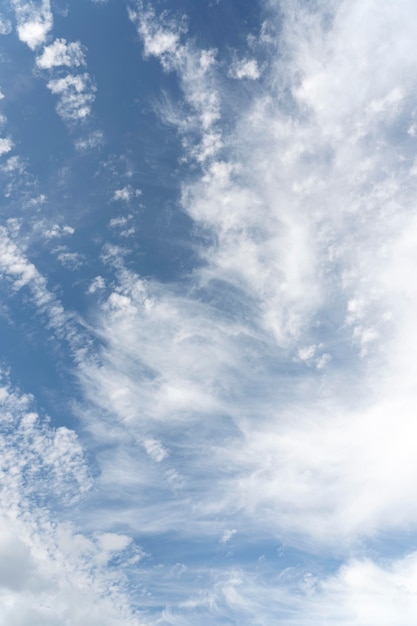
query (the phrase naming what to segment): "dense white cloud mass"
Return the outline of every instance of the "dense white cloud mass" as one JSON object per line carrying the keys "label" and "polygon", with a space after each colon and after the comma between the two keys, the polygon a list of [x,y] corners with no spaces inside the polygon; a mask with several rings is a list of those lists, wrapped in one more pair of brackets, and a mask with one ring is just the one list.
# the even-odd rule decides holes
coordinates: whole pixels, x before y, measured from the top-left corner
{"label": "dense white cloud mass", "polygon": [[[77,420],[73,428],[51,425],[36,412],[35,400],[4,383],[0,391],[3,407],[0,560],[11,563],[7,571],[0,563],[0,620],[8,624],[95,625],[282,624],[289,626],[411,626],[417,619],[417,559],[415,549],[417,457],[415,453],[417,267],[417,107],[417,6],[415,2],[264,0],[259,6],[261,21],[239,50],[200,46],[190,20],[137,0],[128,3],[129,25],[141,42],[136,53],[176,87],[150,100],[165,142],[173,128],[181,153],[174,174],[180,179],[175,199],[190,224],[191,265],[158,279],[159,263],[170,265],[174,255],[162,245],[154,268],[147,266],[145,238],[135,220],[149,201],[148,172],[159,162],[152,189],[165,184],[161,153],[148,148],[140,180],[130,163],[133,141],[123,119],[112,118],[108,133],[88,125],[56,177],[56,211],[47,216],[50,194],[27,184],[19,199],[26,211],[0,225],[0,273],[4,295],[32,307],[57,349],[65,352],[67,370],[77,386],[70,408]],[[58,100],[57,112],[66,122],[88,123],[97,87],[86,70],[86,48],[61,37],[46,41],[53,25],[50,4],[13,1],[19,38],[36,52],[36,67]],[[13,181],[26,172],[18,157],[5,156],[14,146],[11,139],[0,139],[1,173]],[[86,178],[91,186],[80,190],[82,210],[68,209],[65,182],[72,174],[73,188]],[[100,153],[117,128],[129,146],[124,155]],[[51,258],[65,269],[60,286],[35,246],[41,240]],[[140,225],[151,232],[150,209]],[[113,3],[96,2],[103,14]],[[0,323],[9,314],[0,308]]]}

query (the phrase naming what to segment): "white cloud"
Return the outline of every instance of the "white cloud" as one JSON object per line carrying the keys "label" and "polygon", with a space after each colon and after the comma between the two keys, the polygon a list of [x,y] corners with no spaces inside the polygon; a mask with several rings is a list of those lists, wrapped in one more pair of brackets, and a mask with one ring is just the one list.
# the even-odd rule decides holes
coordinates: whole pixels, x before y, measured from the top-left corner
{"label": "white cloud", "polygon": [[257,80],[260,76],[260,71],[256,59],[243,59],[238,61],[236,60],[231,66],[229,70],[229,74],[232,78],[239,79],[244,79]]}
{"label": "white cloud", "polygon": [[162,445],[160,441],[148,437],[143,440],[143,445],[148,455],[155,461],[159,463],[167,457],[168,453],[164,446]]}
{"label": "white cloud", "polygon": [[290,567],[279,570],[266,568],[261,577],[259,561],[255,571],[247,572],[242,568],[213,570],[206,572],[205,584],[196,589],[192,587],[192,579],[196,571],[179,570],[186,579],[187,594],[177,605],[171,605],[165,615],[171,624],[186,624],[191,626],[196,620],[204,626],[209,626],[215,618],[218,622],[228,619],[237,623],[254,623],[264,625],[280,623],[290,626],[315,626],[319,624],[362,626],[391,626],[395,624],[410,626],[415,623],[416,605],[416,557],[414,553],[398,560],[388,560],[381,564],[373,562],[369,559],[351,560],[332,575],[321,579],[313,572],[297,567]]}
{"label": "white cloud", "polygon": [[[87,396],[141,437],[145,427],[160,441],[159,424],[163,424],[166,437],[178,422],[216,423],[216,415],[227,415],[236,436],[214,450],[195,438],[195,455],[209,477],[226,464],[232,476],[203,486],[194,519],[208,511],[221,515],[240,509],[246,524],[266,527],[305,547],[320,544],[347,549],[356,538],[416,521],[412,479],[417,467],[409,442],[416,396],[412,389],[415,334],[412,321],[417,313],[414,280],[416,228],[414,222],[415,182],[410,174],[415,156],[408,140],[392,151],[389,142],[401,126],[409,128],[414,117],[415,72],[414,23],[404,17],[415,10],[408,0],[376,12],[374,2],[334,5],[332,19],[325,26],[321,13],[300,4],[285,5],[283,35],[279,41],[268,40],[271,56],[285,53],[288,64],[272,63],[264,72],[269,91],[253,95],[228,136],[222,128],[217,56],[184,42],[184,27],[161,21],[150,11],[139,8],[132,16],[143,39],[146,55],[157,55],[165,69],[178,72],[184,97],[193,108],[188,127],[199,128],[200,143],[194,157],[203,164],[201,175],[183,186],[182,207],[213,243],[202,251],[202,266],[192,274],[190,291],[146,282],[122,269],[123,259],[115,252],[120,281],[95,318],[99,336],[108,339],[99,364],[86,363],[80,374]],[[197,482],[196,459],[190,457],[178,471],[185,486]],[[223,146],[222,160],[217,147],[204,153],[204,147],[218,131]],[[371,50],[387,30],[389,43],[378,48],[378,68]],[[283,85],[292,95],[292,107],[281,100]],[[358,84],[353,94],[345,85]],[[184,149],[193,155],[192,141]],[[402,39],[396,55],[394,42]]]}
{"label": "white cloud", "polygon": [[66,235],[70,235],[74,234],[75,230],[74,228],[68,225],[63,225],[55,224],[51,226],[47,226],[43,223],[40,223],[38,228],[42,229],[43,236],[48,239],[52,239],[61,237]]}
{"label": "white cloud", "polygon": [[112,201],[121,201],[130,202],[133,198],[138,197],[142,194],[141,190],[135,189],[130,185],[125,186],[125,187],[115,190],[113,194]]}
{"label": "white cloud", "polygon": [[104,141],[104,134],[100,131],[95,131],[90,133],[87,137],[76,140],[75,145],[76,149],[80,151],[84,151],[91,150],[103,145]]}
{"label": "white cloud", "polygon": [[87,292],[91,294],[96,292],[97,290],[101,290],[105,288],[105,281],[103,277],[102,276],[98,276],[94,278],[89,287]]}
{"label": "white cloud", "polygon": [[61,246],[51,251],[56,254],[57,260],[65,267],[74,271],[79,269],[83,265],[85,261],[85,257],[81,254],[76,252],[69,252],[65,246]]}
{"label": "white cloud", "polygon": [[[221,133],[218,124],[220,117],[220,101],[218,87],[216,83],[216,49],[199,50],[191,43],[181,41],[186,31],[185,22],[168,19],[166,13],[158,18],[152,8],[143,7],[142,2],[137,2],[137,10],[129,10],[130,19],[134,22],[143,41],[145,57],[152,56],[157,57],[165,71],[175,71],[181,83],[187,106],[191,107],[192,113],[177,114],[175,119],[180,120],[179,128],[184,135],[184,143],[187,147],[186,156],[203,163],[217,154],[222,146]],[[165,116],[161,107],[162,118],[171,119],[171,112],[168,110]]]}
{"label": "white cloud", "polygon": [[[52,93],[59,95],[59,101],[57,107],[58,114],[67,122],[74,122],[83,120],[91,113],[91,105],[95,98],[94,93],[96,89],[88,73],[60,75],[54,72],[55,68],[66,67],[76,68],[86,65],[85,56],[85,49],[80,42],[69,42],[64,38],[58,38],[48,45],[44,45],[42,52],[36,57],[36,64],[39,69],[48,70],[52,76],[47,85]],[[49,33],[53,26],[53,18],[49,0],[28,1],[24,0],[12,0],[12,4],[15,10],[18,25],[17,29],[20,40],[26,43],[32,50],[36,50],[46,42]],[[80,143],[78,149],[87,149],[91,143],[97,144],[98,134],[92,134],[89,140]]]}
{"label": "white cloud", "polygon": [[229,542],[232,537],[237,533],[236,529],[227,529],[229,530],[225,530],[223,534],[221,539],[221,543],[225,543]]}
{"label": "white cloud", "polygon": [[0,156],[6,154],[12,150],[13,144],[12,140],[9,138],[0,138]]}
{"label": "white cloud", "polygon": [[152,9],[144,10],[141,2],[137,2],[138,10],[129,9],[129,16],[131,20],[137,24],[140,32],[144,40],[145,52],[145,56],[155,56],[160,58],[165,69],[170,69],[177,56],[181,54],[181,49],[180,38],[184,31],[184,26],[174,22],[169,23],[166,28],[164,23],[159,21]]}
{"label": "white cloud", "polygon": [[0,14],[0,34],[3,35],[7,35],[11,32],[12,28],[11,22]]}
{"label": "white cloud", "polygon": [[46,84],[52,93],[59,96],[59,101],[57,106],[57,110],[60,116],[66,121],[77,121],[85,119],[91,113],[91,106],[95,98],[95,88],[88,73],[76,75],[69,74],[63,78],[52,79]]}
{"label": "white cloud", "polygon": [[351,561],[345,565],[334,575],[323,581],[314,576],[306,577],[305,596],[301,611],[297,610],[293,617],[288,616],[286,622],[291,625],[304,626],[329,622],[337,626],[348,623],[354,626],[373,626],[377,624],[388,626],[396,623],[406,626],[414,625],[417,608],[416,592],[417,588],[417,577],[416,554],[412,553],[404,558],[379,564],[369,559]]}
{"label": "white cloud", "polygon": [[22,163],[22,161],[20,157],[18,155],[8,158],[5,164],[0,166],[1,167],[1,171],[8,173],[19,171],[23,171],[24,167]]}
{"label": "white cloud", "polygon": [[53,18],[49,0],[41,0],[37,2],[33,1],[19,0],[12,0],[12,5],[15,10],[18,25],[17,32],[20,40],[25,43],[33,50],[37,48],[45,42],[47,37],[53,26]]}
{"label": "white cloud", "polygon": [[5,285],[10,284],[11,293],[16,294],[23,289],[27,289],[36,311],[45,321],[47,327],[55,333],[56,338],[67,342],[72,352],[72,356],[77,358],[78,350],[84,350],[86,346],[86,338],[81,336],[74,321],[74,316],[70,313],[66,312],[61,303],[49,289],[45,277],[41,274],[33,263],[29,260],[19,242],[12,239],[13,231],[13,224],[9,224],[11,235],[5,227],[0,227],[0,275],[3,279]]}
{"label": "white cloud", "polygon": [[133,216],[131,215],[127,215],[129,216],[121,216],[116,218],[112,218],[109,223],[109,226],[113,228],[116,227],[123,227],[131,220]]}
{"label": "white cloud", "polygon": [[79,42],[73,42],[67,43],[66,39],[60,38],[62,39],[57,39],[51,44],[45,47],[41,55],[36,60],[37,66],[42,69],[50,69],[61,66],[76,67],[82,66],[86,64],[85,60],[85,56],[83,48]]}
{"label": "white cloud", "polygon": [[[130,626],[137,626],[142,622],[138,620],[126,597],[120,568],[129,566],[129,559],[136,563],[142,552],[133,546],[131,538],[120,533],[100,532],[87,536],[65,520],[65,511],[70,504],[72,512],[92,486],[81,444],[74,432],[65,427],[51,428],[47,419],[41,417],[36,411],[33,398],[12,388],[6,377],[3,373],[0,385],[0,401],[2,413],[2,424],[0,430],[0,472],[2,479],[0,498],[0,622],[25,626],[35,623],[54,624],[87,622],[94,625],[115,626],[122,621]],[[121,553],[125,554],[117,570],[107,569],[108,561]],[[62,516],[52,511],[64,511]]]}
{"label": "white cloud", "polygon": [[[197,160],[200,167],[182,188],[182,208],[206,237],[198,267],[180,283],[169,284],[147,281],[123,268],[124,249],[106,246],[102,258],[112,268],[112,278],[95,277],[87,291],[96,294],[89,321],[97,336],[98,352],[85,354],[76,369],[87,403],[82,427],[92,433],[98,449],[97,511],[89,511],[89,521],[152,533],[177,531],[182,537],[214,537],[217,547],[244,536],[261,537],[347,560],[333,575],[307,573],[286,588],[285,578],[293,573],[280,571],[279,580],[225,571],[200,593],[191,587],[187,598],[158,617],[169,623],[211,624],[233,614],[235,623],[277,623],[305,626],[328,622],[337,625],[411,624],[415,618],[416,555],[383,562],[363,559],[367,539],[393,531],[399,534],[416,524],[414,424],[416,403],[417,295],[415,276],[417,242],[415,156],[412,128],[416,121],[416,6],[409,0],[393,4],[354,0],[336,4],[280,3],[269,1],[269,19],[283,25],[280,40],[263,37],[271,64],[261,64],[264,78],[230,122],[232,107],[222,89],[220,55],[185,41],[184,27],[141,7],[130,13],[143,40],[145,56],[157,56],[166,70],[177,72],[188,115],[166,115],[183,136],[185,158]],[[62,612],[47,613],[46,602],[40,609],[28,595],[22,609],[2,608],[5,623],[27,619],[16,611],[40,611],[39,620],[102,623],[88,602],[90,569],[110,560],[113,551],[129,549],[130,537],[99,528],[92,538],[60,526],[53,538],[60,547],[56,557],[48,557],[39,579]],[[53,311],[52,327],[63,329],[69,317],[47,288],[46,281],[5,230],[0,231],[0,269],[15,291],[27,286],[41,312]],[[93,96],[85,75],[51,79],[48,85],[61,99],[64,119],[82,118]],[[15,549],[17,569],[29,572],[23,583],[30,588],[33,571],[38,573],[44,533],[35,546],[12,536],[8,526],[5,537]],[[77,446],[68,430],[40,439],[43,462],[58,472],[62,458]],[[114,190],[113,200],[129,202],[139,193],[130,186]],[[120,623],[120,614],[100,603],[109,624]],[[255,78],[255,66],[241,66],[241,78]],[[101,582],[103,592],[94,587],[92,597],[103,598],[111,583]],[[53,584],[51,570],[66,577],[60,588]],[[11,571],[9,594],[16,591],[18,577]],[[125,218],[115,217],[109,226],[123,228]],[[112,497],[121,503],[115,514]]]}

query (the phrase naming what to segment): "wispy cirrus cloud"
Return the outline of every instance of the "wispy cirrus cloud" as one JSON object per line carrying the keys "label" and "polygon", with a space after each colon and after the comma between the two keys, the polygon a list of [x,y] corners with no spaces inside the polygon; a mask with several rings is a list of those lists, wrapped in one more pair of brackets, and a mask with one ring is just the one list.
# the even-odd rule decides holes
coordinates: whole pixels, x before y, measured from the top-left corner
{"label": "wispy cirrus cloud", "polygon": [[[263,38],[271,59],[231,128],[222,122],[231,106],[223,86],[235,71],[222,65],[214,51],[203,51],[186,40],[184,25],[158,17],[145,4],[136,4],[130,15],[142,37],[145,55],[158,57],[165,71],[177,72],[188,117],[185,122],[166,111],[166,116],[187,139],[183,144],[185,158],[200,163],[199,173],[183,185],[182,207],[206,237],[201,252],[202,264],[182,283],[171,287],[150,281],[124,269],[122,255],[114,257],[118,277],[94,314],[94,323],[104,343],[97,363],[84,363],[80,376],[87,399],[106,410],[106,427],[91,423],[96,435],[106,439],[110,423],[118,434],[113,457],[100,457],[104,475],[114,489],[136,473],[133,451],[121,474],[116,469],[129,439],[143,445],[145,435],[159,442],[166,454],[153,458],[140,461],[141,470],[166,494],[154,532],[177,528],[221,538],[231,528],[258,536],[264,534],[314,553],[338,554],[346,563],[332,575],[297,580],[295,587],[306,594],[301,608],[292,605],[282,580],[263,588],[268,599],[282,592],[283,609],[273,608],[288,623],[304,625],[326,619],[338,623],[370,624],[384,618],[374,606],[374,589],[394,589],[414,555],[383,565],[363,559],[362,542],[394,529],[400,532],[416,520],[412,477],[417,469],[410,440],[416,396],[413,389],[416,299],[413,276],[415,232],[415,159],[409,130],[415,122],[414,25],[405,16],[416,9],[405,1],[375,14],[374,2],[330,4],[327,12],[299,3],[269,3],[266,18],[273,25],[283,18],[281,39]],[[270,623],[257,602],[231,584],[225,613],[238,605],[247,615]],[[142,505],[141,512],[125,516],[132,525],[135,517],[148,529],[156,509]],[[399,611],[407,625],[415,608],[407,593],[401,594]],[[180,608],[220,606],[215,593]],[[221,138],[213,150],[204,151],[212,134]],[[170,493],[169,471],[182,479]],[[229,522],[238,516],[242,526],[238,530]],[[360,595],[360,579],[371,589]],[[357,561],[346,557],[352,550],[359,555]],[[352,95],[345,85],[358,84]],[[387,599],[386,616],[394,609]]]}
{"label": "wispy cirrus cloud", "polygon": [[[184,155],[191,154],[192,158],[202,163],[211,158],[220,150],[222,145],[221,132],[218,122],[220,118],[220,100],[215,78],[216,49],[199,50],[183,38],[187,30],[185,21],[169,19],[165,16],[157,16],[152,8],[147,3],[137,2],[129,10],[129,17],[136,26],[143,42],[145,57],[157,57],[165,71],[175,71],[181,82],[185,97],[184,102],[186,107],[182,115],[177,120],[179,129],[183,135],[185,144],[188,148]],[[167,119],[171,118],[168,112]]]}
{"label": "wispy cirrus cloud", "polygon": [[[136,622],[119,579],[99,569],[98,584],[91,587],[92,570],[127,549],[125,562],[141,558],[130,536],[153,538],[156,564],[125,574],[129,581],[143,577],[140,600],[150,623],[174,624],[226,622],[314,626],[325,621],[337,625],[411,624],[415,615],[415,554],[405,536],[417,519],[414,479],[417,468],[414,449],[416,314],[415,124],[416,65],[414,3],[408,0],[382,6],[372,0],[318,4],[270,1],[263,4],[262,58],[255,58],[253,45],[233,62],[219,50],[203,49],[186,34],[185,21],[157,15],[149,3],[131,3],[130,16],[141,38],[144,56],[159,58],[162,69],[175,75],[182,99],[173,107],[161,99],[160,119],[178,128],[184,162],[192,166],[181,186],[181,208],[192,221],[199,263],[173,283],[148,280],[132,269],[126,249],[103,243],[100,274],[86,288],[93,304],[82,327],[97,341],[82,352],[83,338],[74,340],[75,370],[84,397],[77,409],[97,474],[90,503],[78,513],[83,530],[54,529],[58,556],[46,558],[47,597],[63,608],[61,613],[40,610],[42,619],[98,622],[104,611],[109,624]],[[60,39],[37,54],[45,71],[64,71],[49,77],[49,87],[63,102],[62,116],[71,121],[88,115],[91,102],[87,74],[67,75],[67,67],[82,67],[80,49]],[[58,309],[48,323],[66,337],[69,316],[8,230],[1,233],[0,267],[13,292],[26,288],[42,313]],[[384,537],[393,532],[408,544],[395,557],[384,554]],[[283,561],[264,564],[280,546],[297,549],[294,567]],[[24,547],[12,538],[19,570],[37,571]],[[130,203],[136,196],[133,186],[120,186],[114,190],[113,201]],[[125,227],[130,215],[105,220],[112,229]],[[65,579],[58,588],[50,579],[55,566]],[[264,539],[269,542],[267,555],[252,555]],[[97,609],[92,609],[81,584],[97,599]],[[52,225],[49,238],[71,233]],[[65,432],[63,457],[74,440]],[[223,559],[221,568],[208,562],[211,558]],[[117,595],[103,600],[112,585]],[[170,550],[159,548],[170,537]],[[50,450],[55,436],[45,438]],[[74,254],[61,247],[56,254]]]}

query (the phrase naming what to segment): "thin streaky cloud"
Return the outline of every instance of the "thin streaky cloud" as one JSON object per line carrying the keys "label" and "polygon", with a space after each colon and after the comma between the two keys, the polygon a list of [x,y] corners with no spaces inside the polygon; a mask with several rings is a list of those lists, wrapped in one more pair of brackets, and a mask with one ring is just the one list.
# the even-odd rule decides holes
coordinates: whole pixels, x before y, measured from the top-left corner
{"label": "thin streaky cloud", "polygon": [[[0,438],[4,489],[0,494],[0,560],[11,565],[8,571],[0,565],[0,621],[10,624],[174,625],[251,624],[386,626],[416,623],[415,436],[417,317],[416,262],[416,8],[413,0],[381,4],[375,0],[318,2],[265,0],[252,3],[155,3],[133,0],[126,7],[112,2],[69,3],[64,12],[45,2],[10,1],[9,9],[16,18],[16,30],[2,40],[21,91],[13,89],[5,64],[2,137],[15,143],[1,158],[0,171],[4,185],[0,231],[0,327],[5,374],[0,393],[3,417]],[[65,124],[49,117],[55,105]]]}

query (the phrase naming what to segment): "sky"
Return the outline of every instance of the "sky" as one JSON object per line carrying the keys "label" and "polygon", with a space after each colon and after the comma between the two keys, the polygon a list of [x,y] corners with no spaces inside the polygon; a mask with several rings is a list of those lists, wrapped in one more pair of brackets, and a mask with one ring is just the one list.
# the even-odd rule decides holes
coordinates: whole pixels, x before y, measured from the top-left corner
{"label": "sky", "polygon": [[15,626],[415,626],[417,618],[417,384],[417,155],[417,3],[405,0],[1,0],[0,17],[0,624]]}

